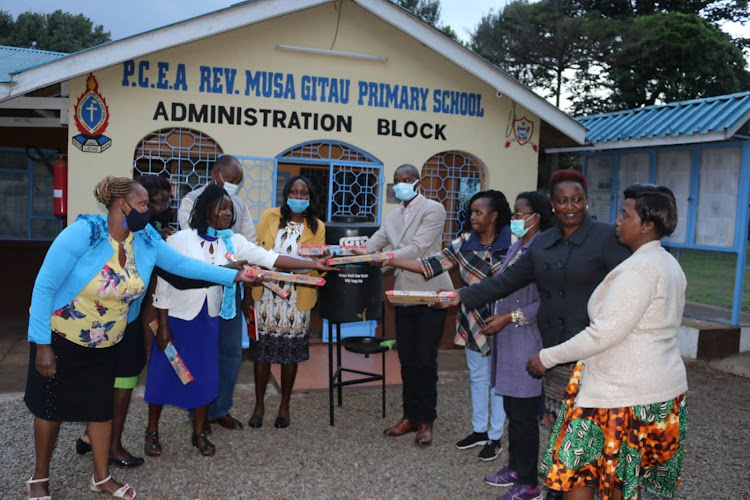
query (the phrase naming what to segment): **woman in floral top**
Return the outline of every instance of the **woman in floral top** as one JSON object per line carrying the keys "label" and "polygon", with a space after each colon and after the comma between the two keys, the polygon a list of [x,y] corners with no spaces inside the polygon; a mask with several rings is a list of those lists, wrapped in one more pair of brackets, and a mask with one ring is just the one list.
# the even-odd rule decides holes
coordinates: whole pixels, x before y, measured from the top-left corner
{"label": "woman in floral top", "polygon": [[94,192],[97,200],[107,207],[108,216],[82,215],[61,233],[52,244],[37,277],[33,291],[29,322],[30,359],[25,399],[27,406],[35,416],[34,425],[36,460],[35,471],[27,486],[29,498],[49,499],[49,467],[61,421],[85,421],[93,452],[94,472],[90,480],[90,490],[106,492],[120,498],[131,499],[136,496],[135,490],[112,479],[107,467],[111,428],[113,393],[118,346],[127,323],[137,317],[145,289],[155,265],[182,276],[228,284],[237,280],[252,281],[245,273],[212,266],[180,256],[149,226],[148,195],[144,188],[131,179],[107,177],[98,184]]}

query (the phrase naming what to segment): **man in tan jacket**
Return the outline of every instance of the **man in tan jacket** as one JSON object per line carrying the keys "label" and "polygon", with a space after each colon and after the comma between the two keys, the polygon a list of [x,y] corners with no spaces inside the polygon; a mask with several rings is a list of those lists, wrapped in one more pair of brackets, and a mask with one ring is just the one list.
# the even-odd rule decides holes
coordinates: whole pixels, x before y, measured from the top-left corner
{"label": "man in tan jacket", "polygon": [[[403,386],[403,416],[399,423],[385,430],[385,435],[400,436],[417,430],[416,443],[429,446],[432,442],[432,426],[436,417],[437,391],[437,350],[444,327],[446,314],[444,310],[433,309],[425,305],[395,306],[396,334]],[[371,253],[390,247],[396,258],[415,259],[430,256],[440,251],[446,214],[444,207],[439,203],[426,198],[417,191],[420,178],[419,172],[414,166],[406,164],[397,168],[394,174],[394,193],[401,201],[400,208],[387,215],[381,227],[367,242],[367,252]],[[402,290],[428,291],[453,288],[447,273],[428,281],[421,274],[399,269],[395,269],[395,289]]]}

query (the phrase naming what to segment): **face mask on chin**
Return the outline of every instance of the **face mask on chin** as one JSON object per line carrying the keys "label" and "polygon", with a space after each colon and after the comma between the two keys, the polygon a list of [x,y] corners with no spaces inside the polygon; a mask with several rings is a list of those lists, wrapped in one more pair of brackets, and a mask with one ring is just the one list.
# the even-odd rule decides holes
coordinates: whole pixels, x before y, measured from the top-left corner
{"label": "face mask on chin", "polygon": [[239,185],[227,182],[224,182],[223,189],[231,196],[235,196],[239,189]]}
{"label": "face mask on chin", "polygon": [[231,196],[235,196],[239,189],[239,184],[236,184],[225,181],[220,171],[219,172],[219,176],[221,179],[223,183],[223,189]]}

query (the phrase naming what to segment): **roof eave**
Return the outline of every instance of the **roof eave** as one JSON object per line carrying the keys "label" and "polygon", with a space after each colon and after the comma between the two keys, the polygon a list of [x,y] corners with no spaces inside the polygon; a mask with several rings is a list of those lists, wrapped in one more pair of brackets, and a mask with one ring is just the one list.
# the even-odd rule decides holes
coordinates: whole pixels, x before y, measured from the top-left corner
{"label": "roof eave", "polygon": [[6,99],[23,95],[33,90],[93,72],[125,61],[212,36],[276,17],[330,2],[332,0],[257,0],[231,7],[148,32],[88,49],[45,64],[30,68],[12,76],[8,92],[4,93],[0,85],[0,101]]}
{"label": "roof eave", "polygon": [[545,149],[545,153],[558,153],[589,152],[613,150],[661,147],[666,146],[675,146],[689,144],[712,142],[724,141],[731,138],[736,131],[732,133],[728,130],[696,135],[686,135],[616,141],[597,143],[579,147]]}

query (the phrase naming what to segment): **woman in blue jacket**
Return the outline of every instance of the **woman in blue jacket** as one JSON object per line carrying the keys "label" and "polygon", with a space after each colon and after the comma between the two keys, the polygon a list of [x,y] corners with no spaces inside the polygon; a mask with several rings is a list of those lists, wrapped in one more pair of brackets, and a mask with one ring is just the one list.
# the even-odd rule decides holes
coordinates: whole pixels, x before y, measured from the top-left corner
{"label": "woman in blue jacket", "polygon": [[185,257],[172,249],[149,224],[148,195],[146,189],[132,179],[106,177],[94,189],[95,198],[107,207],[107,216],[82,215],[56,238],[49,250],[38,274],[33,290],[28,333],[31,348],[25,402],[34,415],[35,471],[27,486],[28,498],[49,499],[49,466],[61,421],[86,421],[93,454],[94,471],[89,484],[91,490],[109,493],[119,498],[131,499],[136,497],[135,489],[112,480],[107,467],[111,428],[113,392],[118,346],[127,323],[136,318],[154,267],[158,266],[176,275],[230,285],[235,281],[254,281],[243,272],[215,266]]}

